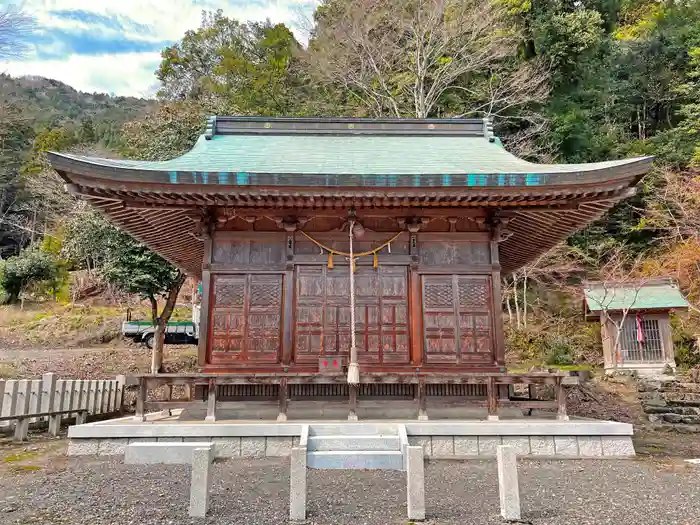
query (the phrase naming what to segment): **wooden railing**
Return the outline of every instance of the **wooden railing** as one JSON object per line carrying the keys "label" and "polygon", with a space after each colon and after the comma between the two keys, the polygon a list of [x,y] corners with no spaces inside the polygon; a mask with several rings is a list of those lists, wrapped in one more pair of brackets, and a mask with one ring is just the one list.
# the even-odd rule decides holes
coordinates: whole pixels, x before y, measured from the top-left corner
{"label": "wooden railing", "polygon": [[14,438],[18,441],[27,440],[29,426],[48,426],[49,433],[54,436],[58,434],[61,424],[65,420],[74,418],[77,424],[84,423],[89,415],[107,415],[121,412],[124,388],[126,380],[124,375],[111,380],[71,380],[59,379],[52,373],[47,373],[37,380],[0,380],[0,429],[9,430],[14,424]]}
{"label": "wooden railing", "polygon": [[[460,384],[486,385],[486,398],[464,397],[465,406],[486,407],[489,419],[497,419],[499,407],[515,407],[523,409],[552,409],[557,411],[557,420],[568,420],[564,383],[569,374],[561,372],[537,372],[522,374],[494,373],[450,373],[422,372],[417,374],[387,373],[373,373],[361,374],[361,384],[413,384],[414,397],[418,404],[418,417],[426,416],[426,385],[435,384],[451,385]],[[222,385],[277,385],[277,398],[279,406],[278,421],[286,421],[289,396],[289,386],[295,384],[317,385],[322,384],[346,384],[345,374],[325,375],[309,373],[253,373],[246,374],[169,374],[130,376],[127,380],[127,384],[138,387],[135,419],[144,421],[147,410],[167,410],[177,408],[188,408],[197,403],[188,398],[172,400],[172,386],[186,386],[186,392],[192,392],[196,386],[204,386],[206,390],[207,421],[216,421],[217,408],[222,404],[216,400],[218,387]],[[555,393],[555,400],[546,400],[511,398],[506,394],[509,385],[517,384],[534,385],[553,385]],[[351,416],[357,413],[358,388],[348,384],[348,408]],[[148,391],[166,385],[167,399],[158,401],[148,401]]]}

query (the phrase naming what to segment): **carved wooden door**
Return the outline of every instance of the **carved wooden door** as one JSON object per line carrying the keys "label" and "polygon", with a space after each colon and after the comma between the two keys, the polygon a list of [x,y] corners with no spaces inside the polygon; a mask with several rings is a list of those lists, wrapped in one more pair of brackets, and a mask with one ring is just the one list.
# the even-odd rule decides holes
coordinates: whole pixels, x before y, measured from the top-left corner
{"label": "carved wooden door", "polygon": [[493,350],[491,280],[488,276],[434,275],[424,275],[422,279],[422,287],[425,360],[429,363],[492,363],[494,359]]}
{"label": "carved wooden door", "polygon": [[278,362],[281,343],[281,323],[283,288],[283,275],[274,275],[249,274],[245,275],[217,275],[213,277],[213,286],[210,341],[211,354],[210,363],[217,364],[234,361],[243,362]]}
{"label": "carved wooden door", "polygon": [[[356,345],[360,362],[373,363],[408,363],[409,353],[407,302],[407,273],[405,267],[387,265],[376,269],[369,267],[358,267],[355,276]],[[348,266],[338,265],[332,269],[322,266],[299,266],[297,272],[295,347],[295,362],[316,362],[319,356],[348,355],[351,342],[350,295]]]}

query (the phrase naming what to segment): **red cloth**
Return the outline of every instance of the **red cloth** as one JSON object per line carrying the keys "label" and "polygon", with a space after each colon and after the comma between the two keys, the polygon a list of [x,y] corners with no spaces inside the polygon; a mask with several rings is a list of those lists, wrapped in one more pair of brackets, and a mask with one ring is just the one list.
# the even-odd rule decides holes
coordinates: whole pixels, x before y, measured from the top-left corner
{"label": "red cloth", "polygon": [[637,313],[636,316],[637,339],[637,341],[641,344],[645,343],[645,339],[641,314]]}

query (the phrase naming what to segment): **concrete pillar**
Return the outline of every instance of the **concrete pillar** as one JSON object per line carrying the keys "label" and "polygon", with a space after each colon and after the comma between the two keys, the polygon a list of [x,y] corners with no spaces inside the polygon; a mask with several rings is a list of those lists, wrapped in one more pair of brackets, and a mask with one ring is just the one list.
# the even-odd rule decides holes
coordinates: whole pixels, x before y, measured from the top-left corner
{"label": "concrete pillar", "polygon": [[497,458],[501,515],[504,519],[513,521],[521,519],[518,477],[516,453],[514,448],[504,445],[497,445]]}
{"label": "concrete pillar", "polygon": [[216,382],[213,378],[209,380],[208,394],[207,403],[207,413],[204,421],[209,421],[216,422],[217,387]]}
{"label": "concrete pillar", "polygon": [[290,456],[290,520],[297,521],[302,521],[306,519],[307,481],[307,452],[306,447],[293,447]]}
{"label": "concrete pillar", "polygon": [[[14,415],[25,415],[29,413],[30,402],[31,398],[31,391],[32,381],[28,380],[21,380],[19,383],[17,399],[15,406],[15,411]],[[29,417],[25,417],[16,421],[14,437],[15,441],[23,441],[27,439],[28,435]]]}
{"label": "concrete pillar", "polygon": [[113,410],[123,414],[123,398],[124,390],[126,383],[126,375],[118,375],[115,377],[117,384]]}
{"label": "concrete pillar", "polygon": [[192,451],[192,467],[190,495],[189,517],[204,517],[208,511],[209,499],[209,495],[211,487],[212,475],[213,446],[197,448]]}
{"label": "concrete pillar", "polygon": [[[54,390],[54,395],[52,398],[51,410],[59,411],[63,410],[66,382],[61,380]],[[49,417],[49,434],[54,437],[57,436],[60,430],[61,422],[63,415],[59,414]]]}
{"label": "concrete pillar", "polygon": [[40,412],[48,412],[56,410],[54,403],[57,379],[54,373],[47,373],[42,376],[42,391]]}
{"label": "concrete pillar", "polygon": [[424,467],[424,452],[422,446],[408,446],[406,449],[407,459],[406,463],[407,495],[407,511],[409,520],[425,520],[425,514]]}

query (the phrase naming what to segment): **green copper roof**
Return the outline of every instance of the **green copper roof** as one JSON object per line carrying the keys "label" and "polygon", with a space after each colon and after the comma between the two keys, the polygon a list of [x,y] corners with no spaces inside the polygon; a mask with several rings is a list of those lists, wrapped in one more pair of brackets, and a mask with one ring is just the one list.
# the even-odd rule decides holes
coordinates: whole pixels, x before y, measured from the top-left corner
{"label": "green copper roof", "polygon": [[584,290],[586,305],[589,311],[594,312],[605,310],[631,310],[687,308],[689,304],[680,291],[676,284],[667,279],[657,281],[651,281],[647,283],[632,283],[604,285],[600,283],[592,283]]}
{"label": "green copper roof", "polygon": [[405,119],[385,120],[363,119],[301,119],[238,117],[211,117],[205,135],[201,136],[192,149],[180,157],[165,161],[115,160],[54,153],[48,155],[56,170],[121,181],[150,182],[154,183],[253,186],[394,187],[516,187],[568,184],[603,183],[640,176],[648,170],[652,159],[648,157],[586,164],[533,164],[510,154],[493,135],[490,121],[478,119]]}
{"label": "green copper roof", "polygon": [[431,174],[566,173],[591,171],[629,164],[633,159],[586,164],[533,164],[512,155],[497,143],[480,137],[428,136],[362,136],[262,135],[223,135],[207,140],[202,136],[191,150],[180,157],[166,161],[148,161],[114,160],[74,156],[68,157],[104,166],[175,172],[202,172],[330,174],[373,174],[394,175]]}

